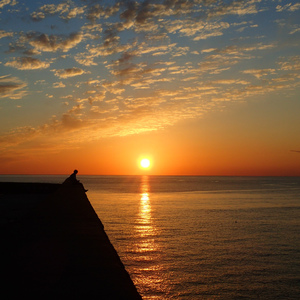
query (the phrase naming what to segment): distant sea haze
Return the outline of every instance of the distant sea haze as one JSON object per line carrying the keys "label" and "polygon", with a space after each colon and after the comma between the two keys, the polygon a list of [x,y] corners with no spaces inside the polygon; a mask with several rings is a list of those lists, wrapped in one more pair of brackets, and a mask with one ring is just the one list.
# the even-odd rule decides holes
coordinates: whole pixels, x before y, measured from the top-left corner
{"label": "distant sea haze", "polygon": [[[102,222],[111,241],[118,252],[140,293],[144,299],[298,299],[300,291],[300,177],[222,177],[188,176],[77,176],[88,190],[87,195]],[[34,176],[0,175],[0,181],[55,182],[62,182],[66,176]]]}

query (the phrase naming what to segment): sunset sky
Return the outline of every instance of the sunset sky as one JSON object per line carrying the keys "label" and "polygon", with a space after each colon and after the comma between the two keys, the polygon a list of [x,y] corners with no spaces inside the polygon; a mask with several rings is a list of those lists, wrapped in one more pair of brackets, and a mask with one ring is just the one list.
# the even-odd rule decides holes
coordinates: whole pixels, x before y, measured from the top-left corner
{"label": "sunset sky", "polygon": [[[224,175],[300,175],[300,5],[299,1],[261,0],[240,1],[196,0],[116,1],[34,1],[0,0],[0,42],[1,46],[0,77],[0,174],[69,174],[77,167],[79,174],[104,174],[129,175],[133,174]],[[139,161],[146,156],[152,164],[146,171],[140,168]]]}

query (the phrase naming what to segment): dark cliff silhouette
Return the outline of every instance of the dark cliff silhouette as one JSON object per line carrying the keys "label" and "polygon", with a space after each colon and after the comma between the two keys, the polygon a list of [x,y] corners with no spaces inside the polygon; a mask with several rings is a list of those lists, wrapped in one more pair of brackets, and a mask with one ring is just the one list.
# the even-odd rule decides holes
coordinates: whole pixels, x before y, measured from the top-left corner
{"label": "dark cliff silhouette", "polygon": [[0,183],[0,213],[0,221],[1,247],[0,251],[1,267],[0,295],[2,299],[11,299],[24,298],[28,295],[32,298],[49,299],[142,299],[135,287],[130,277],[105,232],[102,223],[92,207],[81,184],[54,184]]}

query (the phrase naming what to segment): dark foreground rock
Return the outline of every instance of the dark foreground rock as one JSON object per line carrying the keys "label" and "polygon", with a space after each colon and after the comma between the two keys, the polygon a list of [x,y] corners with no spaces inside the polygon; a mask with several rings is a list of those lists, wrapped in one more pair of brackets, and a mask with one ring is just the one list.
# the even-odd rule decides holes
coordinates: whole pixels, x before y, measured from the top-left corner
{"label": "dark foreground rock", "polygon": [[0,255],[1,263],[0,295],[2,299],[17,299],[29,297],[43,299],[142,299],[132,281],[113,246],[110,242],[104,230],[101,222],[91,205],[81,185],[60,185],[42,184],[0,183],[0,223],[1,245]]}

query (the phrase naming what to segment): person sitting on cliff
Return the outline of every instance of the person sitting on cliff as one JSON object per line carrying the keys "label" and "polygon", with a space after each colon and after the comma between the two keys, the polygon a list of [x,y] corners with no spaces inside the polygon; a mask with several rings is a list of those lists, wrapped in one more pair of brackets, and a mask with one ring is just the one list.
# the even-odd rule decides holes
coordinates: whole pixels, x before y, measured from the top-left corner
{"label": "person sitting on cliff", "polygon": [[79,182],[79,180],[77,180],[76,175],[78,172],[79,171],[75,169],[71,175],[69,176],[70,182],[74,184],[78,184]]}
{"label": "person sitting on cliff", "polygon": [[84,189],[83,185],[82,184],[78,179],[77,181],[76,175],[78,172],[79,171],[75,169],[71,175],[64,181],[64,184],[80,184],[83,188],[85,192],[89,190]]}

